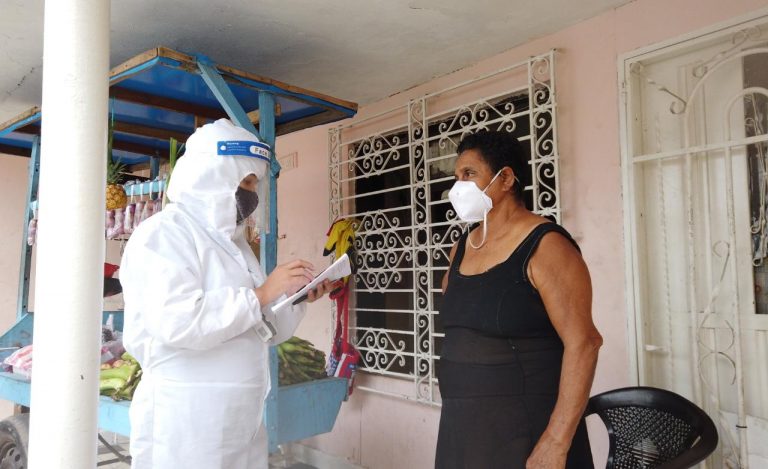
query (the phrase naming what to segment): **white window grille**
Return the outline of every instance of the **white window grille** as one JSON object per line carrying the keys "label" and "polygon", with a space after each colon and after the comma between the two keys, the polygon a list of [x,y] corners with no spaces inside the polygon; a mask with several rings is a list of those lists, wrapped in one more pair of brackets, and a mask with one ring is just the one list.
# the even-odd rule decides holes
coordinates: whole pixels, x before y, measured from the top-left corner
{"label": "white window grille", "polygon": [[[458,222],[446,195],[454,181],[453,171],[457,145],[465,135],[481,130],[500,130],[512,133],[530,150],[531,184],[524,189],[528,206],[535,212],[560,222],[554,58],[552,51],[467,82],[411,100],[409,104],[329,130],[330,219],[352,218],[356,219],[356,258],[357,272],[349,311],[354,324],[350,336],[361,353],[364,371],[370,374],[403,379],[393,387],[391,380],[369,380],[360,388],[439,406],[435,368],[443,335],[438,316],[441,297],[441,281],[448,268],[448,255],[463,228]],[[487,94],[479,98],[478,89]]]}

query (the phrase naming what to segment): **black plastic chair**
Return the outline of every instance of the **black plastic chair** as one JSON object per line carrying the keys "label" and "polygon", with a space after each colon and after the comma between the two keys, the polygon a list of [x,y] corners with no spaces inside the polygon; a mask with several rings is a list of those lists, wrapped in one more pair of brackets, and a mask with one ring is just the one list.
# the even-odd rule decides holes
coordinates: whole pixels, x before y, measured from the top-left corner
{"label": "black plastic chair", "polygon": [[649,387],[629,387],[606,392],[590,398],[585,415],[598,414],[607,427],[610,446],[606,469],[646,469],[653,468],[668,469],[689,468],[702,461],[715,450],[718,444],[718,434],[712,419],[696,405],[679,395],[666,390]]}

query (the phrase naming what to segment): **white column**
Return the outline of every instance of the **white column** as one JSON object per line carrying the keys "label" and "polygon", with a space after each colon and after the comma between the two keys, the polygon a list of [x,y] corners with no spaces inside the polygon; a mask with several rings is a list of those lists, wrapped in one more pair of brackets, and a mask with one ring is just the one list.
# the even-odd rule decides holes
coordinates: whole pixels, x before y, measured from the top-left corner
{"label": "white column", "polygon": [[34,359],[31,398],[31,415],[29,467],[33,469],[58,469],[91,468],[96,467],[100,329],[103,301],[102,297],[104,252],[105,174],[107,141],[110,4],[109,0],[45,0],[41,156],[34,320]]}

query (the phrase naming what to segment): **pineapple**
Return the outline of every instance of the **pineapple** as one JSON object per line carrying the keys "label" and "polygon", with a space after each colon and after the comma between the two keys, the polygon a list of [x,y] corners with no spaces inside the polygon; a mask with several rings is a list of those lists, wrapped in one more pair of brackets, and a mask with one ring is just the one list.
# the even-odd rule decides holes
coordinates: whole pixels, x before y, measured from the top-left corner
{"label": "pineapple", "polygon": [[126,207],[127,203],[127,196],[123,187],[120,183],[120,179],[125,171],[125,165],[114,161],[110,158],[107,163],[107,176],[106,180],[107,184],[106,189],[106,209],[109,210],[121,209]]}
{"label": "pineapple", "polygon": [[108,131],[107,165],[106,184],[107,182],[105,198],[107,210],[124,209],[127,205],[127,196],[123,187],[120,183],[121,178],[125,172],[126,166],[119,162],[114,161],[112,153],[114,133],[114,122],[111,118]]}

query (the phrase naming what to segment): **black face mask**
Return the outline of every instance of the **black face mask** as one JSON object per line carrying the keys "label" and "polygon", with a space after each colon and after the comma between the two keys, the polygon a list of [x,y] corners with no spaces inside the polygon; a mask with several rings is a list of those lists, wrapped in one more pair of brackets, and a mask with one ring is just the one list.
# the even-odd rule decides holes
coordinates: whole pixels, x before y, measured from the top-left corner
{"label": "black face mask", "polygon": [[242,223],[244,219],[251,215],[257,208],[259,202],[258,193],[238,187],[235,194],[236,204],[236,222],[238,225]]}

